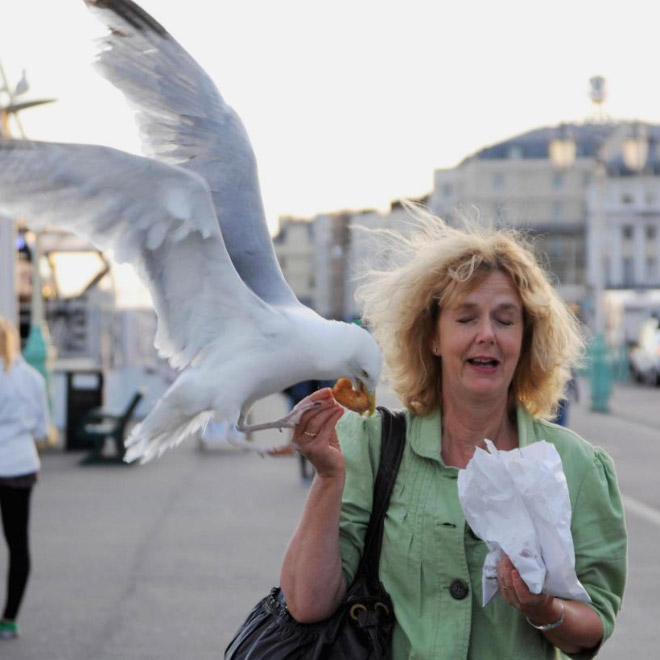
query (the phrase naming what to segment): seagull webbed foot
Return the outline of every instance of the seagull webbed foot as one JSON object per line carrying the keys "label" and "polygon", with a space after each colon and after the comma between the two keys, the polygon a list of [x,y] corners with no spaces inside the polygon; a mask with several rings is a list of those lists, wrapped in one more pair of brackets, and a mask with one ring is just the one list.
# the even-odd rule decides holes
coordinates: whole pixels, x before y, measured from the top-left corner
{"label": "seagull webbed foot", "polygon": [[245,425],[245,416],[242,412],[237,424],[237,429],[244,434],[248,434],[257,431],[269,429],[276,429],[293,428],[298,424],[303,414],[309,410],[319,407],[323,403],[316,401],[311,401],[308,399],[304,399],[295,406],[288,414],[281,418],[272,422],[250,425]]}

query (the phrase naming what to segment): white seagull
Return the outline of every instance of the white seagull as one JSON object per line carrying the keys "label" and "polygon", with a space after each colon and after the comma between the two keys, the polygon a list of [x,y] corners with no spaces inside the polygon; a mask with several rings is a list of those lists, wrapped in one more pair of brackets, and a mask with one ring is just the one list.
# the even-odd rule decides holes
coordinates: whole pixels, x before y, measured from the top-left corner
{"label": "white seagull", "polygon": [[254,401],[301,381],[349,377],[355,386],[373,397],[381,372],[381,353],[371,334],[356,325],[326,320],[298,301],[279,269],[265,220],[254,155],[240,119],[222,98],[210,78],[161,25],[131,0],[84,0],[110,29],[103,39],[97,65],[103,75],[123,92],[136,111],[145,158],[102,146],[0,140],[0,212],[29,217],[31,226],[59,225],[86,238],[103,250],[112,250],[117,261],[130,261],[150,289],[158,319],[155,346],[181,374],[128,438],[126,460],[146,462],[201,431],[210,420],[237,420],[240,430],[292,426],[300,419],[300,409],[276,422],[245,427],[245,418]]}

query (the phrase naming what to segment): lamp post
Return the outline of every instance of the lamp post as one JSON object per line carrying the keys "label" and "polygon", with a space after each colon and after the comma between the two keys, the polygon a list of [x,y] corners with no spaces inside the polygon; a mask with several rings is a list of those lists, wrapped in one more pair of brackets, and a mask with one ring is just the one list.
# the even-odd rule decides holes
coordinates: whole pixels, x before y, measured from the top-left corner
{"label": "lamp post", "polygon": [[609,412],[609,401],[612,391],[612,368],[605,336],[604,287],[602,238],[605,222],[604,204],[607,182],[607,173],[605,164],[599,152],[596,163],[593,212],[590,216],[590,241],[593,252],[592,256],[591,281],[593,294],[594,326],[594,335],[589,348],[590,366],[591,406],[592,411],[605,413]]}

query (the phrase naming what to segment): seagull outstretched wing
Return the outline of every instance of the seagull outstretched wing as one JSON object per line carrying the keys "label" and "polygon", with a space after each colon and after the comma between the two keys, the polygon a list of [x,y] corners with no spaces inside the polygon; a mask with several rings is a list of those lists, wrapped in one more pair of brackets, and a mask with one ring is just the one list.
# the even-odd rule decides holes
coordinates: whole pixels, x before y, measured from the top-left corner
{"label": "seagull outstretched wing", "polygon": [[135,109],[144,152],[148,156],[194,171],[207,179],[227,249],[239,275],[256,294],[271,304],[295,305],[299,303],[283,276],[275,255],[265,218],[259,185],[256,162],[246,131],[238,115],[226,104],[209,76],[161,25],[131,0],[84,0],[110,30],[102,39],[97,65],[102,75],[121,91]]}
{"label": "seagull outstretched wing", "polygon": [[[176,367],[185,368],[147,417],[131,432],[129,458],[148,460],[200,430],[211,419],[243,419],[253,401],[300,381],[347,376],[373,394],[381,371],[381,357],[377,344],[367,332],[353,325],[326,321],[298,302],[282,276],[264,218],[254,156],[241,121],[225,103],[206,74],[157,22],[130,0],[85,0],[110,28],[99,58],[100,69],[135,105],[146,157],[133,156],[107,147],[0,141],[0,210],[10,215],[27,214],[32,226],[54,223],[87,238],[101,249],[112,249],[117,260],[131,262],[149,287],[158,317],[157,348]],[[285,418],[274,423],[279,426],[294,423]]]}
{"label": "seagull outstretched wing", "polygon": [[206,182],[196,174],[150,159],[99,146],[29,142],[0,141],[0,210],[14,217],[23,214],[29,217],[31,226],[37,227],[52,223],[85,237],[101,249],[111,249],[117,261],[131,261],[149,288],[158,317],[157,348],[178,369],[188,365],[204,347],[222,337],[223,329],[235,335],[253,331],[254,326],[272,324],[277,314],[245,285],[237,273],[224,245]]}

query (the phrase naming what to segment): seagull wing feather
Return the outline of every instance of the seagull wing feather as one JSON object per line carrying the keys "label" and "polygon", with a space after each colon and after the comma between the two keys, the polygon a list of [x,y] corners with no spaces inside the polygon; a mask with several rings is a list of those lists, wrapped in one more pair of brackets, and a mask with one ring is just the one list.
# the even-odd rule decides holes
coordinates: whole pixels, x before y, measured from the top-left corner
{"label": "seagull wing feather", "polygon": [[150,159],[99,146],[13,141],[0,141],[0,211],[12,216],[25,215],[35,229],[48,224],[58,225],[89,240],[102,250],[112,249],[116,260],[131,262],[150,290],[158,318],[156,345],[161,355],[169,359],[172,365],[181,368],[190,363],[205,346],[222,336],[248,334],[256,327],[267,327],[274,311],[249,289],[237,274],[223,242],[206,182],[196,174]]}
{"label": "seagull wing feather", "polygon": [[276,258],[266,222],[261,197],[256,162],[246,131],[238,115],[226,104],[209,76],[161,25],[131,0],[86,0],[87,4],[110,29],[102,39],[97,65],[102,75],[123,93],[135,110],[144,152],[148,156],[195,171],[206,179],[209,185],[227,249],[240,276],[255,293],[271,304],[298,305],[298,301],[284,278]]}

